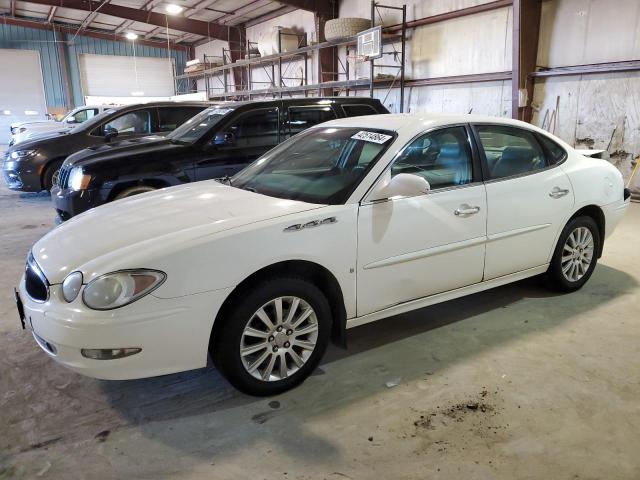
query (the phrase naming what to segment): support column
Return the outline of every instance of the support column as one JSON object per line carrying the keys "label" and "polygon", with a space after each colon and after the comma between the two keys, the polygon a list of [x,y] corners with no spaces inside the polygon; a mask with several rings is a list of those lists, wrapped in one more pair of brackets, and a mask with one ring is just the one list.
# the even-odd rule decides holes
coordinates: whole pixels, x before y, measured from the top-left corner
{"label": "support column", "polygon": [[[231,60],[233,62],[240,59],[244,59],[246,51],[246,30],[244,26],[234,26],[229,28],[229,45]],[[233,68],[233,76],[236,91],[241,90],[247,90],[247,77],[245,69],[237,67],[239,68]]]}
{"label": "support column", "polygon": [[[541,0],[513,0],[513,42],[512,61],[513,65],[512,86],[512,118],[530,122],[533,114],[531,106],[534,92],[534,85],[532,79],[528,78],[529,73],[535,71],[538,50],[541,10]],[[521,91],[526,93],[526,101],[520,106]]]}
{"label": "support column", "polygon": [[[338,47],[322,48],[318,52],[319,58],[317,64],[318,65],[317,78],[318,83],[337,80],[338,62]],[[318,42],[325,42],[326,40],[324,33],[325,25],[328,20],[334,19],[338,17],[337,6],[335,3],[331,12],[314,12],[315,24],[315,28]],[[320,96],[333,96],[335,92],[332,88],[327,88],[320,91]]]}

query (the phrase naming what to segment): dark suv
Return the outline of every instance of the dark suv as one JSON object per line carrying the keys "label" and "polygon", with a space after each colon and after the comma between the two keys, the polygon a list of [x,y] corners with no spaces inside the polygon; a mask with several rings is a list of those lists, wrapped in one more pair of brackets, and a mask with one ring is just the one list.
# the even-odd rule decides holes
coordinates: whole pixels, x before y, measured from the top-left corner
{"label": "dark suv", "polygon": [[221,103],[202,112],[163,138],[145,138],[87,148],[69,157],[61,168],[57,185],[52,188],[52,200],[61,219],[65,220],[91,208],[118,199],[156,189],[189,182],[231,176],[272,148],[289,137],[316,124],[337,118],[361,115],[389,113],[379,100],[357,97],[303,98]]}
{"label": "dark suv", "polygon": [[48,134],[12,145],[7,152],[2,167],[5,181],[10,189],[15,190],[35,192],[51,189],[57,172],[67,156],[86,148],[109,143],[116,137],[120,139],[131,139],[153,134],[166,134],[212,104],[205,102],[156,102],[112,108],[69,130]]}

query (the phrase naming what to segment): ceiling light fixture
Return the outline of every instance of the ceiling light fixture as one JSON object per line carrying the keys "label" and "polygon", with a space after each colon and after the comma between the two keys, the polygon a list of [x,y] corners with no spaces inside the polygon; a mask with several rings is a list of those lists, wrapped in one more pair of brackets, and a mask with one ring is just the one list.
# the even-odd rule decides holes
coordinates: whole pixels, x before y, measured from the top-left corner
{"label": "ceiling light fixture", "polygon": [[124,36],[129,40],[133,40],[132,41],[137,39],[138,37],[137,33],[129,32]]}
{"label": "ceiling light fixture", "polygon": [[179,14],[185,9],[181,6],[176,4],[166,4],[165,9],[168,14],[175,15]]}

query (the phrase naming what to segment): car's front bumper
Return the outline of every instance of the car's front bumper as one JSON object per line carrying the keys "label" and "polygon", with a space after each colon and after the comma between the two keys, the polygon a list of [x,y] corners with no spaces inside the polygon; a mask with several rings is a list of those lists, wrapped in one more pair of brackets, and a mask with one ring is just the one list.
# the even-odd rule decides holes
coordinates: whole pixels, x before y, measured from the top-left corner
{"label": "car's front bumper", "polygon": [[74,216],[97,206],[101,205],[106,202],[106,198],[100,190],[96,189],[91,189],[76,191],[69,189],[65,189],[54,185],[51,191],[51,198],[57,213],[62,220],[67,220]]}
{"label": "car's front bumper", "polygon": [[9,189],[13,190],[33,192],[39,192],[41,188],[40,174],[27,164],[28,162],[13,160],[7,157],[5,157],[2,163],[2,174],[4,181]]}
{"label": "car's front bumper", "polygon": [[[117,380],[149,377],[204,367],[207,363],[208,347],[213,321],[221,304],[229,293],[228,289],[202,293],[170,299],[163,299],[149,295],[127,306],[108,311],[97,311],[89,309],[82,303],[81,294],[72,303],[66,303],[63,299],[60,285],[51,285],[49,298],[45,303],[39,303],[31,299],[26,292],[23,277],[18,290],[23,307],[26,327],[31,330],[38,345],[51,357],[64,366],[79,373],[96,378]],[[81,349],[111,349],[132,347],[142,349],[139,353],[123,358],[108,360],[98,360],[86,358],[81,354]]]}

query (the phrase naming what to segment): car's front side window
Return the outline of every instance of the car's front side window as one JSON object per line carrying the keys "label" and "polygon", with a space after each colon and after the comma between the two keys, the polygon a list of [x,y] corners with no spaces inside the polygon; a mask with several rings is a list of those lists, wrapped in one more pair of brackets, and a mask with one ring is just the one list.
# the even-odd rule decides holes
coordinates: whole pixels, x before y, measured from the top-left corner
{"label": "car's front side window", "polygon": [[237,121],[227,128],[227,131],[233,135],[235,142],[233,146],[237,148],[266,147],[271,147],[279,144],[279,110],[276,108],[272,109],[264,109],[242,115]]}
{"label": "car's front side window", "polygon": [[468,184],[473,181],[473,163],[470,145],[465,127],[460,126],[437,130],[426,134],[411,142],[394,162],[391,169],[392,177],[401,173],[408,173],[423,177],[429,184],[432,190]]}
{"label": "car's front side window", "polygon": [[151,112],[148,110],[140,110],[138,111],[130,112],[115,118],[107,122],[103,127],[103,131],[106,132],[115,130],[120,135],[151,134]]}
{"label": "car's front side window", "polygon": [[380,130],[368,130],[357,128],[312,128],[297,135],[269,152],[231,179],[231,185],[237,187],[276,197],[322,204],[343,204],[366,174],[393,142],[394,133]]}
{"label": "car's front side window", "polygon": [[547,165],[544,153],[533,133],[527,130],[515,127],[498,125],[477,125],[477,130],[482,148],[484,152],[487,164],[490,179],[496,179],[529,173],[545,168]]}

